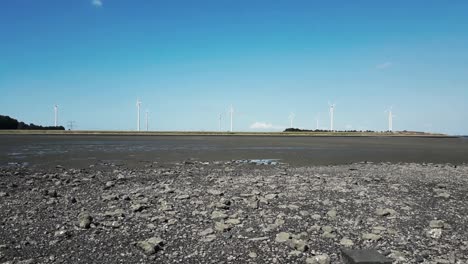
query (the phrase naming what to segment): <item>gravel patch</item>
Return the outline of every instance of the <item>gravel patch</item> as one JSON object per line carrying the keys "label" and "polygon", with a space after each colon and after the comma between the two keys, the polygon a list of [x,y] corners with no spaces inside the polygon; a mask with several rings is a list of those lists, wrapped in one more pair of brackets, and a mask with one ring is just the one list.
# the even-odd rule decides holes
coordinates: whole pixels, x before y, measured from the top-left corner
{"label": "gravel patch", "polygon": [[374,249],[396,263],[440,263],[463,264],[468,263],[468,165],[362,163],[334,166],[292,167],[281,163],[217,162],[190,161],[171,164],[147,163],[138,168],[127,168],[110,163],[99,163],[84,169],[58,167],[47,169],[37,169],[11,166],[0,169],[0,263],[341,263],[341,249]]}

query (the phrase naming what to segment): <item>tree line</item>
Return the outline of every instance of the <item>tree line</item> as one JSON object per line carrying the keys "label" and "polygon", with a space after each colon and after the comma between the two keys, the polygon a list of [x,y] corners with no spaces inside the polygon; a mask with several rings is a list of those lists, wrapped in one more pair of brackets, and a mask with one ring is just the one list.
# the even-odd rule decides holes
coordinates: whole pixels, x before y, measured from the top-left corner
{"label": "tree line", "polygon": [[7,130],[23,129],[26,130],[64,130],[66,129],[62,126],[44,126],[36,125],[32,123],[28,124],[19,121],[15,119],[8,116],[6,116],[0,115],[0,129]]}

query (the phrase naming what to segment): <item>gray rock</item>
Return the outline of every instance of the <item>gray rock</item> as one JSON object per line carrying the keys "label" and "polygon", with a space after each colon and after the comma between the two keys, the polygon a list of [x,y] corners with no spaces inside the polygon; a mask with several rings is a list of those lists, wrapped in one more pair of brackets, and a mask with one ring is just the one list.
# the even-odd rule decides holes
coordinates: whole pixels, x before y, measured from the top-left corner
{"label": "gray rock", "polygon": [[211,215],[211,219],[215,220],[216,219],[224,219],[228,218],[228,215],[221,211],[214,210],[216,211],[213,211]]}
{"label": "gray rock", "polygon": [[257,253],[250,251],[252,252],[249,252],[248,256],[251,258],[255,259],[256,257],[257,259]]}
{"label": "gray rock", "polygon": [[444,221],[440,220],[432,220],[431,222],[430,220],[429,226],[432,228],[443,228],[444,226]]}
{"label": "gray rock", "polygon": [[362,239],[365,240],[377,241],[381,239],[381,236],[376,234],[370,233],[365,233],[362,235]]}
{"label": "gray rock", "polygon": [[83,212],[79,214],[78,219],[78,226],[81,228],[86,229],[90,228],[90,226],[92,222],[93,218],[92,217],[89,213],[85,212]]}
{"label": "gray rock", "polygon": [[352,247],[354,245],[353,241],[346,237],[345,237],[341,239],[340,244],[341,245],[345,247]]}
{"label": "gray rock", "polygon": [[439,239],[442,235],[442,229],[438,228],[433,228],[435,229],[431,229],[427,231],[426,235],[431,238],[435,239]]}
{"label": "gray rock", "polygon": [[337,215],[337,211],[334,209],[331,210],[327,212],[327,216],[331,219],[335,219]]}
{"label": "gray rock", "polygon": [[326,254],[316,256],[307,258],[306,261],[307,264],[330,264],[330,257]]}
{"label": "gray rock", "polygon": [[392,209],[388,208],[382,209],[383,208],[379,208],[377,209],[376,209],[375,213],[379,216],[392,216],[396,215],[396,211]]}
{"label": "gray rock", "polygon": [[212,228],[208,228],[204,230],[199,233],[201,237],[202,236],[206,236],[214,233],[214,230]]}
{"label": "gray rock", "polygon": [[233,227],[231,225],[227,224],[222,221],[218,222],[215,222],[215,230],[216,230],[220,232],[224,232],[229,230]]}
{"label": "gray rock", "polygon": [[285,232],[281,232],[277,234],[275,238],[275,241],[280,243],[288,241],[292,237],[290,233]]}
{"label": "gray rock", "polygon": [[147,255],[152,255],[156,253],[157,251],[161,250],[164,243],[163,240],[158,237],[155,237],[142,241],[137,242],[137,247],[138,247]]}
{"label": "gray rock", "polygon": [[184,194],[174,197],[179,200],[183,200],[191,198],[189,197],[191,196],[187,194]]}
{"label": "gray rock", "polygon": [[391,264],[392,260],[387,258],[382,255],[377,251],[373,249],[354,250],[346,249],[342,249],[341,252],[342,257],[345,262],[345,263],[354,264],[376,263],[377,264]]}
{"label": "gray rock", "polygon": [[219,190],[209,189],[207,192],[212,195],[218,196],[222,196],[224,194],[223,192]]}

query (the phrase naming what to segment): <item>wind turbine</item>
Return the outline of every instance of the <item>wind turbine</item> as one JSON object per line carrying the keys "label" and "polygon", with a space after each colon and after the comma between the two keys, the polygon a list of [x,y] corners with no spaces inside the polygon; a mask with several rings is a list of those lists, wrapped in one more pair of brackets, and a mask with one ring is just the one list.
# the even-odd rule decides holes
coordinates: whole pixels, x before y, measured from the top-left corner
{"label": "wind turbine", "polygon": [[230,112],[229,110],[230,116],[230,132],[233,132],[233,119],[234,109],[231,103]]}
{"label": "wind turbine", "polygon": [[55,116],[54,121],[54,126],[57,127],[58,125],[58,105],[55,105],[54,108],[54,112]]}
{"label": "wind turbine", "polygon": [[148,109],[145,113],[146,126],[146,130],[148,133],[149,129],[149,125],[148,120],[149,116],[149,112]]}
{"label": "wind turbine", "polygon": [[222,127],[222,113],[220,113],[218,118],[219,120],[219,131],[221,131]]}
{"label": "wind turbine", "polygon": [[389,132],[393,132],[393,119],[394,115],[392,113],[392,107],[390,107],[390,109],[385,112],[388,112],[388,130]]}
{"label": "wind turbine", "polygon": [[293,121],[295,117],[295,115],[292,111],[289,115],[290,123],[290,128],[293,128]]}
{"label": "wind turbine", "polygon": [[330,113],[330,131],[333,132],[334,130],[333,126],[334,122],[334,112],[335,104],[331,104],[329,101]]}
{"label": "wind turbine", "polygon": [[317,114],[316,117],[316,130],[320,129],[319,128],[319,114]]}
{"label": "wind turbine", "polygon": [[138,98],[136,103],[137,109],[137,131],[140,131],[140,108],[142,103]]}

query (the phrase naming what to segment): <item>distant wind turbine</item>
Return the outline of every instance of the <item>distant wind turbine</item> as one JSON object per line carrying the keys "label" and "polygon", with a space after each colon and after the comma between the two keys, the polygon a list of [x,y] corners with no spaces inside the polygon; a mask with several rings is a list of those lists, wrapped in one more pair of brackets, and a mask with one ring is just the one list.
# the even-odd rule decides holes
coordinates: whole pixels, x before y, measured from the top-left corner
{"label": "distant wind turbine", "polygon": [[293,123],[295,116],[295,115],[292,111],[289,116],[290,122],[290,128],[293,128]]}
{"label": "distant wind turbine", "polygon": [[219,120],[219,131],[223,130],[222,129],[222,115],[224,114],[220,113],[218,118]]}
{"label": "distant wind turbine", "polygon": [[55,116],[54,121],[54,126],[57,127],[58,125],[58,105],[55,105],[54,108],[54,112]]}
{"label": "distant wind turbine", "polygon": [[231,103],[230,112],[229,110],[230,116],[230,132],[233,132],[233,119],[234,109]]}
{"label": "distant wind turbine", "polygon": [[147,110],[145,114],[146,126],[146,131],[149,131],[149,125],[148,121],[149,115],[149,111]]}
{"label": "distant wind turbine", "polygon": [[140,131],[140,108],[142,103],[138,98],[136,103],[137,109],[137,131]]}
{"label": "distant wind turbine", "polygon": [[316,130],[320,129],[319,128],[319,114],[317,114],[316,119]]}
{"label": "distant wind turbine", "polygon": [[329,109],[330,113],[330,131],[333,132],[334,130],[334,126],[333,128],[334,122],[334,112],[335,104],[333,104],[329,103],[330,111]]}
{"label": "distant wind turbine", "polygon": [[385,112],[388,112],[388,131],[393,132],[393,118],[394,116],[392,112],[392,107],[390,107],[390,109]]}

